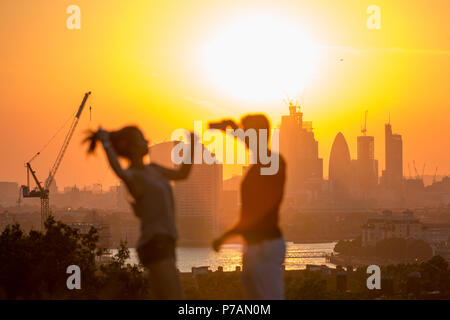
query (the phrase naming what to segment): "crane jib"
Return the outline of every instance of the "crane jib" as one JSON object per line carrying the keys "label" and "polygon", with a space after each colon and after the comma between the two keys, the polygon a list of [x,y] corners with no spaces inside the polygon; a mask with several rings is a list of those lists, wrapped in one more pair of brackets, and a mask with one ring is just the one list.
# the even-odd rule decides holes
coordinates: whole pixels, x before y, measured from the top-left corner
{"label": "crane jib", "polygon": [[91,93],[90,91],[86,93],[85,93],[84,97],[77,113],[75,117],[78,118],[79,118],[86,102],[88,97]]}
{"label": "crane jib", "polygon": [[48,188],[51,184],[57,171],[62,160],[66,150],[69,144],[76,127],[78,123],[79,117],[82,111],[88,97],[91,93],[90,91],[85,94],[83,99],[76,116],[73,121],[70,129],[66,136],[62,146],[54,163],[47,179],[45,185],[45,189],[49,189]]}

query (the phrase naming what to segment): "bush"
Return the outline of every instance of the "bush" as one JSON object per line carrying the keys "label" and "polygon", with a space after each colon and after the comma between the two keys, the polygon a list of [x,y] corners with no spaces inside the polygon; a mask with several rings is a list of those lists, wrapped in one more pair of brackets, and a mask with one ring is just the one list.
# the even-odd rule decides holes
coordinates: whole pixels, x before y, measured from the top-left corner
{"label": "bush", "polygon": [[[130,256],[125,243],[121,244],[119,251],[108,265],[97,266],[95,259],[105,251],[97,247],[98,233],[95,228],[91,228],[87,234],[81,234],[77,229],[60,222],[56,222],[52,216],[45,223],[45,232],[32,230],[27,235],[18,224],[6,227],[0,236],[0,292],[4,294],[6,299],[91,299],[142,298],[147,297],[148,288],[146,279],[139,266],[125,266],[125,260]],[[81,272],[82,290],[67,290],[66,281],[69,275],[65,272],[70,265],[79,265]]]}

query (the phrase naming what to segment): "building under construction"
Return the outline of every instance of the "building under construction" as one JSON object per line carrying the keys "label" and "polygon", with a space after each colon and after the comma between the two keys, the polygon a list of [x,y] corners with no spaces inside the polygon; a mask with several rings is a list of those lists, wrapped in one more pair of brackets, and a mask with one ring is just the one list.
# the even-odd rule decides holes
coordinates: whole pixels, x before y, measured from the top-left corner
{"label": "building under construction", "polygon": [[318,141],[315,139],[311,122],[307,122],[303,121],[303,114],[299,106],[291,101],[289,103],[289,115],[282,116],[280,132],[280,152],[287,162],[287,169],[286,196],[301,199],[303,203],[317,199],[319,193],[322,185],[323,173],[323,159],[319,158],[318,153]]}

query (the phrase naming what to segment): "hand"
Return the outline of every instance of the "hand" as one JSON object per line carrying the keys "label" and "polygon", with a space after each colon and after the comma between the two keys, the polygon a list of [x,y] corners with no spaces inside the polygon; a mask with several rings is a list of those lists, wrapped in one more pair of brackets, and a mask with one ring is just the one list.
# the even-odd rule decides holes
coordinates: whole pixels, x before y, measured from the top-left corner
{"label": "hand", "polygon": [[104,144],[104,143],[109,141],[109,132],[105,130],[103,130],[100,126],[96,134],[98,139]]}
{"label": "hand", "polygon": [[216,252],[219,252],[221,246],[223,241],[223,238],[221,237],[216,239],[215,239],[212,244],[213,248]]}
{"label": "hand", "polygon": [[210,122],[209,125],[209,129],[216,129],[225,131],[226,129],[226,124],[222,121],[218,122]]}
{"label": "hand", "polygon": [[228,128],[226,127],[230,127],[234,130],[238,128],[237,124],[231,119],[225,119],[218,122],[210,122],[209,124],[209,128],[212,129],[217,129],[225,131]]}

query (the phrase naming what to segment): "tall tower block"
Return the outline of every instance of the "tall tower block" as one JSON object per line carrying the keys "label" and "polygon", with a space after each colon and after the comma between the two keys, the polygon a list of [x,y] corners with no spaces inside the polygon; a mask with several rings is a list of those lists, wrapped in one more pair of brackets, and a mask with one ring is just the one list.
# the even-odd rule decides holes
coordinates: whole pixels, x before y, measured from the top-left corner
{"label": "tall tower block", "polygon": [[398,134],[393,134],[391,124],[389,123],[385,125],[385,169],[382,176],[382,181],[384,185],[390,188],[400,188],[402,184],[403,180],[403,163],[402,140],[402,136]]}

